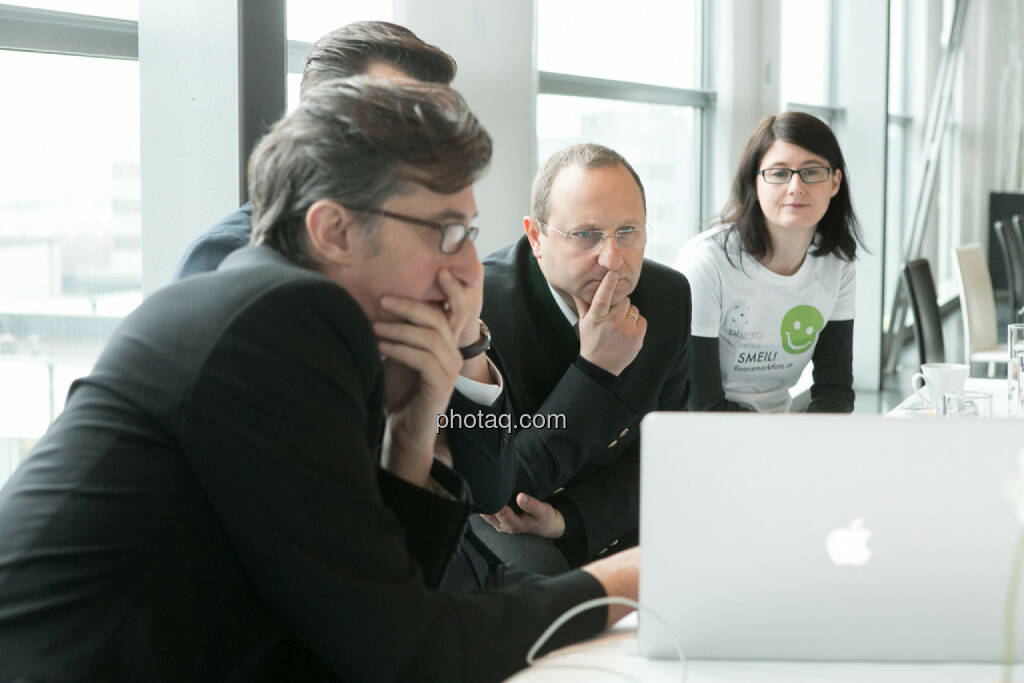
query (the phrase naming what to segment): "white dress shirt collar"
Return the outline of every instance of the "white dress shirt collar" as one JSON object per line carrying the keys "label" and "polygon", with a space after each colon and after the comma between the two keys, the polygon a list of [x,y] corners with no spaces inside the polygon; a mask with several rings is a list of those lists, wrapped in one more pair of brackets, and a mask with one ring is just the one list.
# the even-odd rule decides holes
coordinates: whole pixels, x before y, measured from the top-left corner
{"label": "white dress shirt collar", "polygon": [[579,318],[575,310],[567,304],[560,294],[548,283],[549,288],[556,304],[565,316],[571,327],[576,328]]}

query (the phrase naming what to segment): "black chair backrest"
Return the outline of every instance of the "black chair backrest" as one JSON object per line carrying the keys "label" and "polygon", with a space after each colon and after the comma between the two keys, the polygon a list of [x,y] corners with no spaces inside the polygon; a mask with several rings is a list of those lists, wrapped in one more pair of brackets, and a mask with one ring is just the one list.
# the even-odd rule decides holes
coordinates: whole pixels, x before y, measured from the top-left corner
{"label": "black chair backrest", "polygon": [[1024,305],[1024,255],[1020,252],[1024,245],[1018,246],[1019,237],[1016,230],[1007,222],[999,220],[994,222],[994,229],[1004,261],[1005,269],[1008,275],[1010,319],[1011,323],[1017,320],[1017,311]]}
{"label": "black chair backrest", "polygon": [[915,321],[914,330],[921,363],[945,362],[945,354],[941,320],[934,281],[928,261],[924,259],[917,259],[906,263],[903,273],[910,299]]}
{"label": "black chair backrest", "polygon": [[[1011,225],[1007,231],[1008,243],[1011,248],[1011,253],[1016,255],[1019,271],[1024,275],[1024,216],[1020,215],[1015,215],[1011,217]],[[1021,277],[1022,285],[1018,290],[1019,297],[1018,304],[1018,309],[1024,305],[1024,277]]]}

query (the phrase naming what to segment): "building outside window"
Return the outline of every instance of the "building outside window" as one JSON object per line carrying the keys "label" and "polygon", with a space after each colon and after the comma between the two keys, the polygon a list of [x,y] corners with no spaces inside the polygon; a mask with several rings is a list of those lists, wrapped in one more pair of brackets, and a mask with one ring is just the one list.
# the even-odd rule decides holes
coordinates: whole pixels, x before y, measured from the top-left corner
{"label": "building outside window", "polygon": [[[87,55],[73,40],[79,29],[93,39],[133,32],[138,13],[134,2],[34,2],[32,8],[4,7],[1,22],[9,27],[0,37],[0,92],[5,93],[5,105],[0,110],[0,143],[5,161],[0,166],[0,330],[0,485],[8,477],[63,407],[71,382],[88,373],[113,328],[142,300],[139,153],[139,84],[137,60]],[[72,39],[65,54],[54,52],[51,45],[40,45],[38,51],[11,26],[46,27],[49,21],[59,23]],[[50,10],[113,11],[117,19],[100,19]]]}

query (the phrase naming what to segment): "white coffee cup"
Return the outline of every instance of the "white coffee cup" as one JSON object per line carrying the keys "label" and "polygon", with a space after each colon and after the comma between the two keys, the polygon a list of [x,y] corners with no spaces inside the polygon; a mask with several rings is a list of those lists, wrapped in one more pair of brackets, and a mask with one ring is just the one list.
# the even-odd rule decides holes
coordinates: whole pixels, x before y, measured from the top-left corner
{"label": "white coffee cup", "polygon": [[[913,390],[939,411],[943,405],[943,401],[945,393],[957,393],[962,392],[970,369],[967,364],[941,363],[928,363],[921,366],[922,372],[913,374],[912,382]],[[922,391],[926,388],[927,392]]]}

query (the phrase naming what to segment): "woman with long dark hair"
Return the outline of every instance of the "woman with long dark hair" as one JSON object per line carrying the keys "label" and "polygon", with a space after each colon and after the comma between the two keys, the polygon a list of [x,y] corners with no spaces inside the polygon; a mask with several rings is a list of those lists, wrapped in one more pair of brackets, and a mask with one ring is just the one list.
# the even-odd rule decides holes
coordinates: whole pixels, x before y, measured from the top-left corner
{"label": "woman with long dark hair", "polygon": [[675,265],[689,278],[693,297],[691,340],[691,410],[751,410],[777,413],[790,409],[790,392],[809,361],[814,363],[809,412],[851,412],[853,408],[852,359],[855,273],[854,262],[859,239],[843,154],[831,129],[816,117],[795,111],[763,118],[747,143],[733,184],[731,197],[717,224],[685,244]]}

